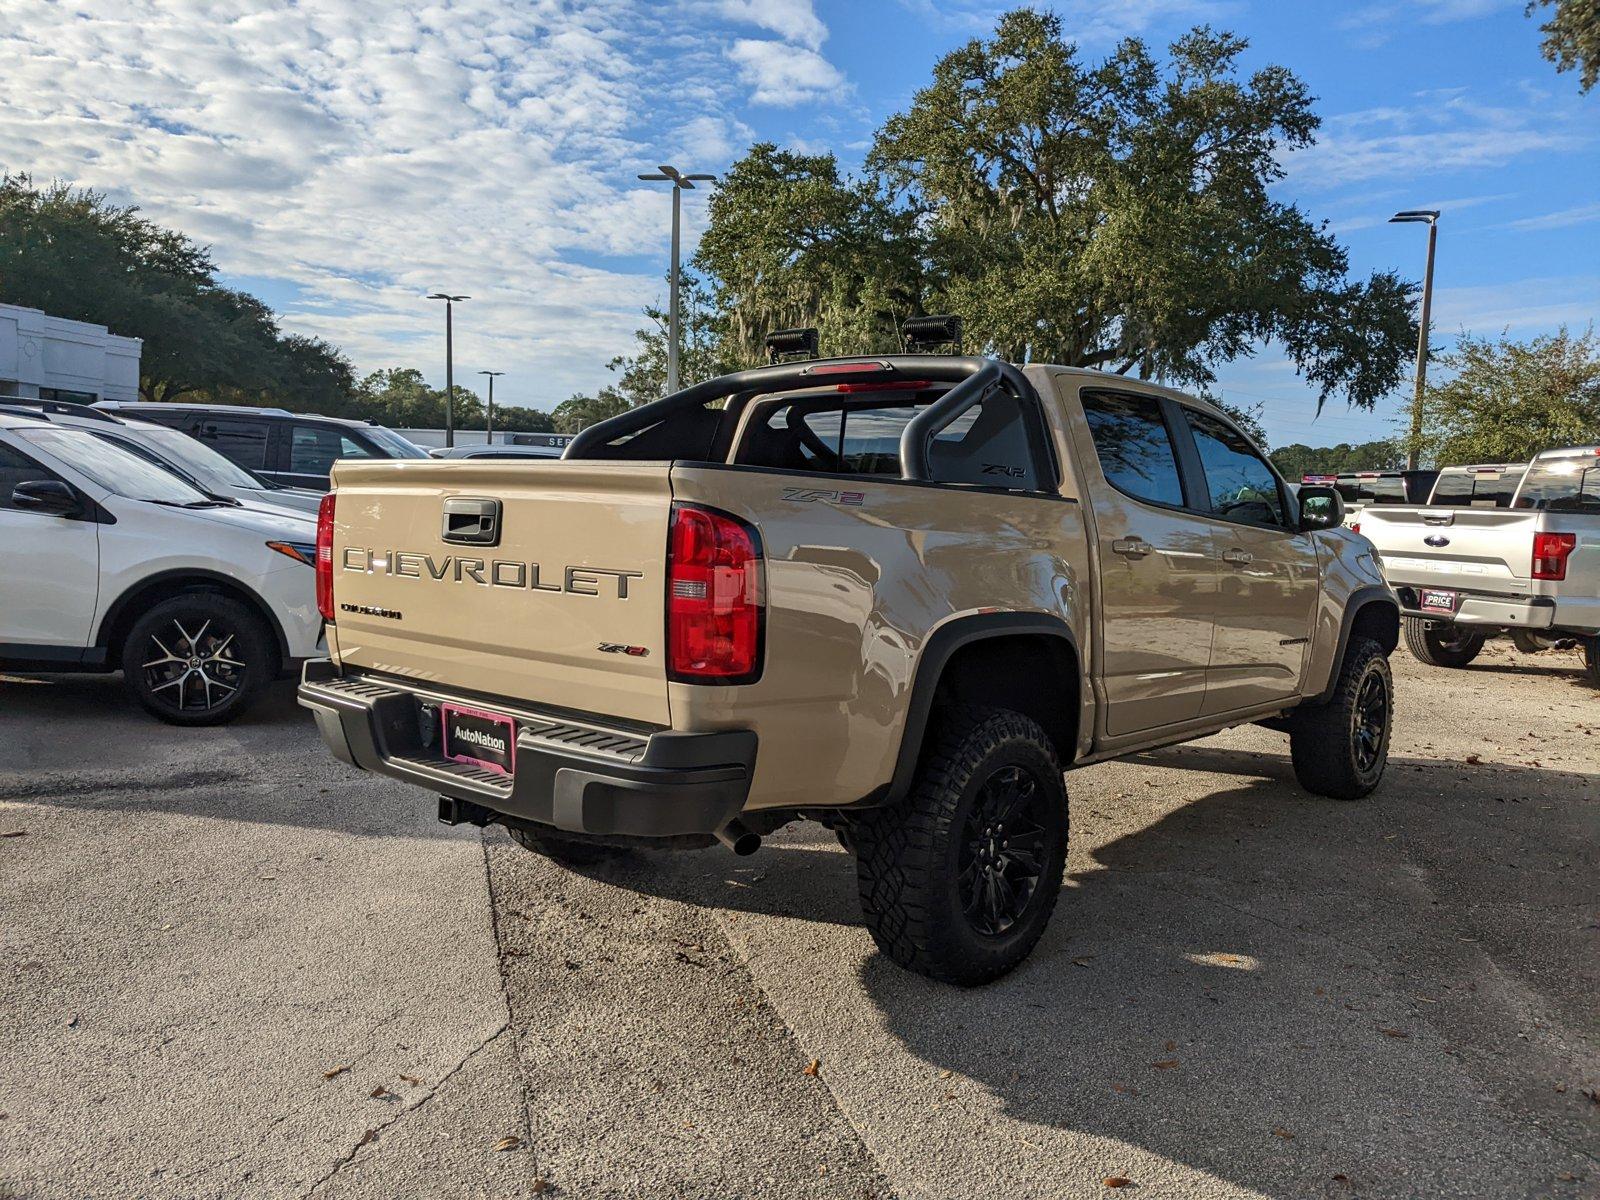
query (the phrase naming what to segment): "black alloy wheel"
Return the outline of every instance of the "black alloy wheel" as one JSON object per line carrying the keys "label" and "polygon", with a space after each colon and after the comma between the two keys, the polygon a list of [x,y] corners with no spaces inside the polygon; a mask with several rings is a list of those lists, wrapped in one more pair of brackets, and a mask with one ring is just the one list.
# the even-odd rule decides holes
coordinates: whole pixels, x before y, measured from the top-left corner
{"label": "black alloy wheel", "polygon": [[1032,773],[1017,764],[999,768],[981,786],[966,819],[960,850],[958,885],[962,910],[975,931],[986,936],[1004,935],[1023,917],[1038,891],[1046,855],[1046,793]]}
{"label": "black alloy wheel", "polygon": [[237,656],[238,633],[212,618],[183,620],[175,617],[162,629],[149,632],[145,652],[150,657],[140,665],[149,694],[177,711],[214,709],[237,693],[243,684],[248,665]]}
{"label": "black alloy wheel", "polygon": [[1384,751],[1389,722],[1389,690],[1385,678],[1376,671],[1363,677],[1352,713],[1354,754],[1358,771],[1364,774],[1371,772],[1377,766]]}

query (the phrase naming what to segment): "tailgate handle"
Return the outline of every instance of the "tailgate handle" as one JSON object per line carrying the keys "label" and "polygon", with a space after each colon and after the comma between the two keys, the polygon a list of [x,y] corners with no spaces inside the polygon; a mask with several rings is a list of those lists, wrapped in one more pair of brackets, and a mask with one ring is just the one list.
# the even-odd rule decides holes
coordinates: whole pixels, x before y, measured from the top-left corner
{"label": "tailgate handle", "polygon": [[500,532],[501,502],[497,499],[462,497],[444,499],[440,540],[452,544],[479,546],[498,546]]}
{"label": "tailgate handle", "polygon": [[1455,513],[1447,513],[1445,514],[1423,514],[1421,519],[1424,524],[1435,526],[1448,526],[1453,524]]}

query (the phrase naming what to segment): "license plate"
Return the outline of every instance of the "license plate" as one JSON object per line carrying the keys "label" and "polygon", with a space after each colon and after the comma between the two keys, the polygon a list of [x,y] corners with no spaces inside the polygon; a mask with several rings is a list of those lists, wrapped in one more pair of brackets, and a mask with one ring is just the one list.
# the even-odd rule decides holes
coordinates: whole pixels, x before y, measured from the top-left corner
{"label": "license plate", "polygon": [[1452,591],[1425,589],[1421,592],[1420,608],[1426,611],[1453,614],[1456,610],[1456,606],[1458,594]]}
{"label": "license plate", "polygon": [[448,704],[441,704],[442,741],[444,756],[455,761],[477,766],[508,776],[513,774],[515,767],[515,725],[511,718],[479,710]]}

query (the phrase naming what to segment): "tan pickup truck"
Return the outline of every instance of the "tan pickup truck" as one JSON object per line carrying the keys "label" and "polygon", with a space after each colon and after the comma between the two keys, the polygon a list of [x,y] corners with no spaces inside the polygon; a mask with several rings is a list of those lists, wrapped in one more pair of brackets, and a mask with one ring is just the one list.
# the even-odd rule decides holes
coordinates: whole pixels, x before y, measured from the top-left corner
{"label": "tan pickup truck", "polygon": [[1288,732],[1296,776],[1310,792],[1348,799],[1368,794],[1384,774],[1393,703],[1387,657],[1398,641],[1398,607],[1363,538],[1339,527],[1343,506],[1332,489],[1288,489],[1259,451],[1213,406],[1152,385],[1087,371],[968,357],[908,356],[784,363],[714,379],[584,430],[557,462],[340,462],[319,523],[319,589],[331,658],[308,665],[299,694],[337,757],[436,793],[446,822],[503,823],[521,844],[567,862],[628,846],[757,848],[761,835],[799,817],[825,823],[857,857],[863,914],[881,949],[906,967],[964,985],[995,979],[1028,955],[1055,905],[1065,863],[1068,811],[1062,770],[1255,722]]}

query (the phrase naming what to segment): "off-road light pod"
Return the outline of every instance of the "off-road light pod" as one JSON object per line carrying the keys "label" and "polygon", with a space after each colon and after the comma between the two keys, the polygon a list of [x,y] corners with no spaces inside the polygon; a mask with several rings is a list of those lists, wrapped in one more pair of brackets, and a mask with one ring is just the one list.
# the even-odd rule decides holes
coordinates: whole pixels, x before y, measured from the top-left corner
{"label": "off-road light pod", "polygon": [[326,622],[334,622],[333,581],[333,561],[332,557],[336,495],[331,492],[321,498],[318,511],[316,533],[315,570],[316,600],[319,613]]}
{"label": "off-road light pod", "polygon": [[901,333],[907,352],[924,351],[933,346],[950,346],[954,354],[960,354],[963,334],[963,319],[953,315],[928,315],[906,319],[901,325]]}
{"label": "off-road light pod", "polygon": [[1576,547],[1576,535],[1572,533],[1556,532],[1535,532],[1533,542],[1532,565],[1532,579],[1559,581],[1566,579],[1568,558]]}
{"label": "off-road light pod", "polygon": [[786,355],[799,355],[809,359],[817,357],[819,349],[819,335],[816,327],[799,327],[773,331],[766,336],[765,344],[771,364],[778,364]]}
{"label": "off-road light pod", "polygon": [[760,676],[764,625],[764,571],[759,537],[750,525],[724,512],[685,504],[673,504],[670,521],[667,578],[667,634],[668,678],[679,682],[725,684],[751,683]]}

